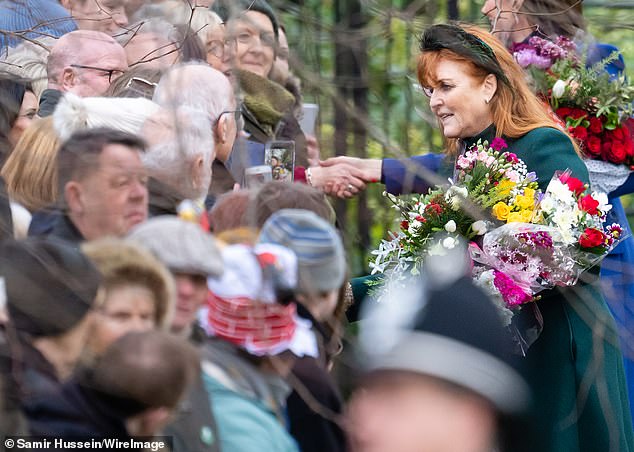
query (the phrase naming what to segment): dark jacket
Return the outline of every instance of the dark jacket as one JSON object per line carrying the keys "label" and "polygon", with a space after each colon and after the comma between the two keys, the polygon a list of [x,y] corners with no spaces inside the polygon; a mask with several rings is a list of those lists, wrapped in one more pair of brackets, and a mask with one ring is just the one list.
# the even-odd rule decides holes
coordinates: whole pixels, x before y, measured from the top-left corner
{"label": "dark jacket", "polygon": [[152,217],[164,215],[177,215],[177,210],[178,206],[183,200],[183,198],[176,195],[174,189],[171,188],[154,178],[150,178],[148,183],[149,201],[149,217]]}
{"label": "dark jacket", "polygon": [[4,179],[0,177],[0,240],[13,237],[13,228],[12,215],[8,196]]}
{"label": "dark jacket", "polygon": [[53,113],[63,94],[61,91],[53,89],[47,89],[42,92],[40,98],[38,116],[43,117],[51,116]]}
{"label": "dark jacket", "polygon": [[200,377],[192,387],[187,395],[180,404],[173,422],[165,428],[164,434],[173,438],[173,452],[221,452],[217,426],[210,405],[210,397],[205,388]]}
{"label": "dark jacket", "polygon": [[[326,368],[325,348],[321,346],[319,358],[305,357],[299,358],[293,368],[292,373],[315,400],[310,406],[295,389],[287,400],[287,408],[290,425],[290,432],[297,442],[302,452],[345,451],[345,437],[344,433],[337,423],[337,417],[341,417],[343,410],[343,402],[334,380]],[[322,345],[329,340],[324,330],[306,309],[298,304],[298,314],[313,323],[313,331]],[[315,411],[315,404],[319,407],[319,411]]]}
{"label": "dark jacket", "polygon": [[55,220],[54,226],[49,235],[50,236],[59,238],[78,245],[85,240],[85,239],[81,233],[74,224],[70,218],[66,215],[59,215]]}

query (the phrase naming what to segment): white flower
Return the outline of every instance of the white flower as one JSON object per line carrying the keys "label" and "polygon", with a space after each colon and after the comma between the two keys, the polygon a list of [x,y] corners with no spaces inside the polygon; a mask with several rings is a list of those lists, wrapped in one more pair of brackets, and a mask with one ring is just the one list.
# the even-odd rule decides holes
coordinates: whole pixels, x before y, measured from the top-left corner
{"label": "white flower", "polygon": [[566,83],[562,80],[557,80],[553,86],[552,89],[552,95],[556,98],[560,98],[564,95],[566,87]]}
{"label": "white flower", "polygon": [[487,226],[485,222],[481,220],[477,220],[479,221],[475,221],[472,225],[472,229],[476,234],[477,235],[484,235],[487,231]]}
{"label": "white flower", "polygon": [[450,203],[453,210],[459,210],[461,202],[463,198],[467,198],[468,194],[468,190],[466,188],[453,185],[447,190],[447,192],[445,195],[445,199]]}
{"label": "white flower", "polygon": [[452,249],[456,246],[458,242],[455,238],[451,237],[446,237],[442,242],[442,246],[447,249]]}
{"label": "white flower", "polygon": [[452,233],[456,231],[456,228],[457,226],[454,220],[450,220],[445,224],[444,229],[448,232]]}
{"label": "white flower", "polygon": [[604,215],[612,209],[612,205],[608,203],[608,198],[606,194],[602,192],[592,192],[592,197],[599,202],[598,210]]}

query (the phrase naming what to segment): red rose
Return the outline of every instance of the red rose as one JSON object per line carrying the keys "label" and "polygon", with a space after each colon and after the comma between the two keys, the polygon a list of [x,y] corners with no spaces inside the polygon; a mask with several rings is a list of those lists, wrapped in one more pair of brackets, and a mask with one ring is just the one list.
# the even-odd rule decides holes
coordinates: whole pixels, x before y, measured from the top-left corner
{"label": "red rose", "polygon": [[618,127],[612,131],[612,136],[614,140],[616,140],[623,141],[626,137],[625,132],[623,127]]}
{"label": "red rose", "polygon": [[588,131],[585,127],[581,126],[576,126],[578,127],[573,128],[571,132],[571,133],[574,137],[575,138],[580,141],[584,141],[587,139],[588,135]]}
{"label": "red rose", "polygon": [[599,215],[598,207],[600,203],[590,195],[587,195],[579,200],[579,208],[584,211],[591,215]]}
{"label": "red rose", "polygon": [[442,212],[442,208],[439,204],[435,203],[431,203],[426,207],[425,211],[432,214],[435,213],[439,216]]}
{"label": "red rose", "polygon": [[594,133],[595,134],[600,134],[603,129],[603,125],[601,119],[598,118],[593,116],[593,117],[588,118],[590,123],[589,128],[590,132]]}
{"label": "red rose", "polygon": [[406,230],[409,228],[409,222],[405,220],[400,223],[401,229]]}
{"label": "red rose", "polygon": [[605,243],[605,237],[603,233],[599,230],[592,228],[586,228],[584,232],[580,235],[579,242],[580,246],[584,248],[592,248],[596,247]]}
{"label": "red rose", "polygon": [[601,153],[601,139],[596,136],[590,136],[587,141],[585,149],[588,155],[592,157],[598,157]]}
{"label": "red rose", "polygon": [[569,190],[575,193],[576,196],[578,196],[585,191],[585,184],[580,180],[576,178],[572,177],[562,178],[560,176],[560,181],[568,186]]}
{"label": "red rose", "polygon": [[556,110],[556,114],[565,121],[566,117],[570,116],[571,110],[570,108],[566,107],[562,107]]}
{"label": "red rose", "polygon": [[634,141],[633,143],[632,139],[629,139],[624,142],[624,144],[627,157],[634,157]]}
{"label": "red rose", "polygon": [[617,164],[623,164],[627,155],[626,149],[624,143],[619,141],[613,141],[611,146],[607,149],[603,149],[606,159],[611,162]]}
{"label": "red rose", "polygon": [[568,115],[575,119],[579,119],[584,117],[587,116],[587,112],[581,109],[578,109],[572,108],[570,114]]}

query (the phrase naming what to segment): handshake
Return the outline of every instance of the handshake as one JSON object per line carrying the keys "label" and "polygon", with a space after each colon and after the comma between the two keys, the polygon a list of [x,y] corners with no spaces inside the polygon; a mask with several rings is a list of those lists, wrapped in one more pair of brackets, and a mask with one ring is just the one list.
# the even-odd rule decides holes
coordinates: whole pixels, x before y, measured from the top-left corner
{"label": "handshake", "polygon": [[378,182],[381,178],[382,161],[378,159],[363,159],[354,157],[340,156],[321,161],[316,165],[312,166],[307,170],[309,184],[316,188],[320,189],[330,196],[335,196],[341,198],[351,198],[366,189],[366,184]]}

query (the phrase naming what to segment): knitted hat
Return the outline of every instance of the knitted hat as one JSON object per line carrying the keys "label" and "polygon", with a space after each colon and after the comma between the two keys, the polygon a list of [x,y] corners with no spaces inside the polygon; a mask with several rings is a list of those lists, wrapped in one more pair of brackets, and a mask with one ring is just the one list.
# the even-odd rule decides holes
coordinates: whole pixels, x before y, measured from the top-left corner
{"label": "knitted hat", "polygon": [[202,319],[203,325],[209,334],[219,337],[244,349],[251,354],[258,356],[273,356],[290,349],[297,356],[317,356],[318,352],[315,338],[310,329],[310,323],[297,318],[295,304],[289,302],[297,282],[297,262],[294,254],[288,249],[273,244],[259,244],[254,248],[244,245],[228,245],[221,251],[226,268],[222,278],[209,281],[210,296],[208,302],[208,308]]}
{"label": "knitted hat", "polygon": [[290,249],[297,255],[299,271],[299,291],[307,294],[322,292],[326,292],[339,289],[343,283],[346,272],[346,263],[343,245],[338,233],[329,223],[311,211],[300,209],[282,209],[273,214],[263,225],[259,239],[259,243],[275,243]]}
{"label": "knitted hat", "polygon": [[[67,10],[60,5],[57,0],[26,0],[18,2],[5,0],[0,3],[0,30],[23,33],[26,38],[37,39],[47,36],[59,37],[69,32],[76,30],[76,25]],[[24,41],[21,37],[8,34],[0,33],[0,54],[4,54],[5,46],[15,46]]]}
{"label": "knitted hat", "polygon": [[515,413],[525,409],[528,399],[528,390],[525,382],[512,366],[511,339],[493,302],[467,277],[463,277],[449,285],[428,291],[425,302],[417,317],[411,330],[403,331],[396,344],[386,353],[377,357],[372,366],[373,370],[400,370],[423,374],[453,383],[470,390],[488,400],[502,413]]}
{"label": "knitted hat", "polygon": [[100,273],[88,258],[77,249],[67,242],[53,238],[30,237],[22,241],[4,241],[0,246],[0,274],[5,280],[9,314],[12,323],[18,331],[23,332],[35,337],[59,335],[71,329],[79,323],[93,304],[102,278]]}
{"label": "knitted hat", "polygon": [[226,23],[229,19],[247,11],[254,11],[259,12],[265,15],[271,20],[276,38],[278,37],[279,31],[279,24],[273,8],[264,0],[216,0],[210,8]]}
{"label": "knitted hat", "polygon": [[152,218],[134,228],[128,235],[129,239],[138,243],[150,251],[173,272],[177,272],[212,277],[216,277],[223,273],[223,265],[221,256],[213,236],[203,230],[199,225],[186,221],[174,216],[166,215]]}

